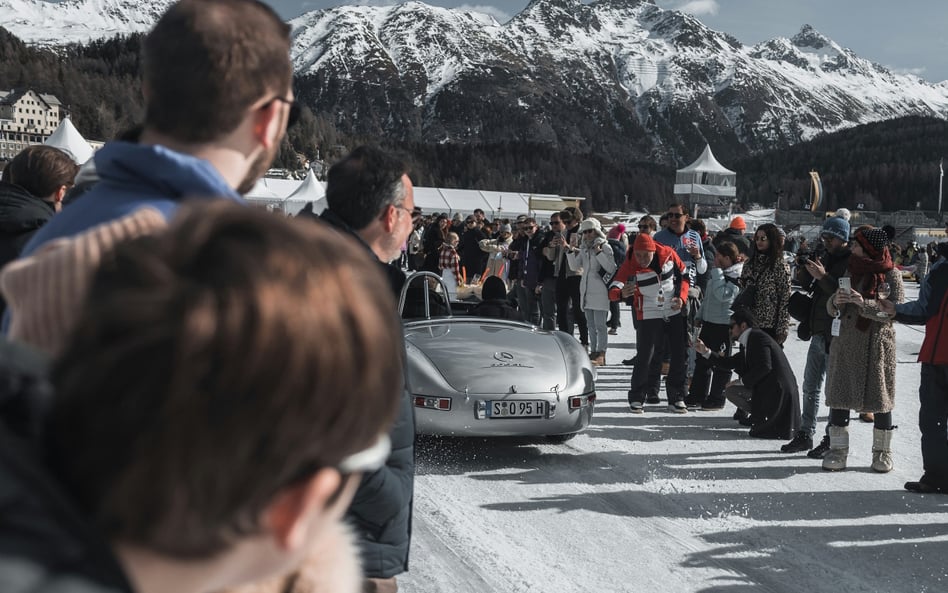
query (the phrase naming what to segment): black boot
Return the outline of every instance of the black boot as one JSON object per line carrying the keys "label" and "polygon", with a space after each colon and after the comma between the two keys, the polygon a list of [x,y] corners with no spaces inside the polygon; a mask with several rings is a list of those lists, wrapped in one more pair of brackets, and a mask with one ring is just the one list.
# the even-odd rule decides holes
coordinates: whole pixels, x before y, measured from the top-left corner
{"label": "black boot", "polygon": [[813,448],[813,441],[811,436],[807,433],[802,431],[797,433],[791,441],[781,447],[781,452],[788,453],[793,453],[807,451]]}
{"label": "black boot", "polygon": [[829,451],[830,447],[830,440],[828,435],[824,435],[819,445],[818,445],[807,453],[807,457],[815,459],[823,459]]}

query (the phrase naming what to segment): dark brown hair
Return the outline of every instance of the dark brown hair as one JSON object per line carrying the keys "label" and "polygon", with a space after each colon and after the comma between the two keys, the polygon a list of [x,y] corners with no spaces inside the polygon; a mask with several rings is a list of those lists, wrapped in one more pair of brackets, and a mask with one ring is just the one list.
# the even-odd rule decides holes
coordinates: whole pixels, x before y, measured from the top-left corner
{"label": "dark brown hair", "polygon": [[279,490],[372,444],[392,421],[403,384],[401,335],[390,290],[365,248],[325,227],[219,201],[203,206],[184,206],[167,232],[123,243],[97,273],[72,338],[54,365],[53,382],[58,394],[47,427],[47,448],[55,473],[105,534],[172,556],[200,558],[222,550],[238,536],[256,532],[263,511]]}
{"label": "dark brown hair", "polygon": [[256,0],[181,0],[166,11],[143,42],[143,86],[146,91],[145,125],[180,141],[193,143],[214,141],[236,129],[251,106],[269,95],[284,97],[290,88],[292,73],[289,55],[289,28],[270,7]]}
{"label": "dark brown hair", "polygon": [[775,224],[769,223],[765,223],[757,227],[754,236],[756,237],[758,233],[764,233],[768,240],[768,245],[767,250],[763,252],[757,251],[754,253],[767,256],[771,267],[775,267],[779,265],[783,265],[782,255],[784,240],[779,229]]}
{"label": "dark brown hair", "polygon": [[3,181],[20,186],[34,196],[41,198],[47,198],[61,187],[73,185],[79,167],[67,153],[55,147],[43,145],[35,145],[28,147],[17,154],[9,163],[3,173]]}
{"label": "dark brown hair", "polygon": [[729,241],[723,241],[715,248],[717,252],[724,256],[729,258],[732,262],[732,264],[737,262],[740,254],[740,251],[734,243]]}

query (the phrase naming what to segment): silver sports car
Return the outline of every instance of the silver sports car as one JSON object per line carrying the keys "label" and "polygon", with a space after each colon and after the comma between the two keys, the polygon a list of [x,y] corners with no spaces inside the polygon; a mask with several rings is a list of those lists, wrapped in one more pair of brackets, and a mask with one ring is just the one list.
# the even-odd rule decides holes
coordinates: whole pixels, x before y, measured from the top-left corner
{"label": "silver sports car", "polygon": [[[440,296],[445,293],[437,275],[421,272],[412,276],[402,292],[398,310],[403,314],[409,376],[416,413],[417,434],[461,436],[546,436],[555,441],[564,441],[586,428],[591,421],[595,399],[595,370],[582,346],[570,335],[556,331],[545,331],[526,323],[472,316],[461,313],[444,299]],[[404,313],[409,288],[421,282],[435,288],[415,292],[423,301],[416,319]]]}

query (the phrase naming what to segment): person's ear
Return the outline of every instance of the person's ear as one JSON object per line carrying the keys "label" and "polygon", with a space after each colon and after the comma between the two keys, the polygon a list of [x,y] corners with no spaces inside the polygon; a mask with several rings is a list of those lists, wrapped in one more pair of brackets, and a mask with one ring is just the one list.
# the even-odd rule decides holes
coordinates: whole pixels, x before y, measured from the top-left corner
{"label": "person's ear", "polygon": [[398,206],[388,205],[383,212],[381,218],[383,229],[386,233],[392,233],[397,223],[397,219],[400,214]]}
{"label": "person's ear", "polygon": [[282,131],[285,127],[285,118],[283,117],[284,105],[283,101],[273,100],[254,110],[254,118],[253,131],[255,139],[266,148],[270,148],[281,141],[282,137]]}
{"label": "person's ear", "polygon": [[63,200],[69,188],[65,185],[61,185],[58,190],[54,193],[54,203],[61,203]]}
{"label": "person's ear", "polygon": [[318,471],[309,478],[296,484],[283,489],[272,500],[264,511],[263,524],[266,531],[270,533],[279,548],[288,551],[296,550],[306,544],[309,525],[314,514],[322,512],[332,503],[334,497],[343,485],[343,477],[336,469],[326,468]]}

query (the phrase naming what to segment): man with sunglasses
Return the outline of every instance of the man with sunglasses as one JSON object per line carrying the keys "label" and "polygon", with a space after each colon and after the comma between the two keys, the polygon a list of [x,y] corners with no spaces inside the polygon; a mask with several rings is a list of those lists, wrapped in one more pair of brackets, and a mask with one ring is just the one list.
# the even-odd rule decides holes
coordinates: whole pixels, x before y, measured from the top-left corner
{"label": "man with sunglasses", "polygon": [[185,199],[226,199],[239,202],[271,165],[287,129],[299,113],[291,91],[292,69],[289,57],[289,28],[269,6],[257,0],[181,0],[166,11],[143,41],[143,88],[145,111],[143,126],[137,142],[110,141],[93,156],[100,181],[82,196],[80,208],[67,208],[36,234],[25,250],[25,256],[53,238],[71,236],[93,226],[120,218],[144,206],[151,206],[169,218]]}
{"label": "man with sunglasses", "polygon": [[[413,186],[408,174],[408,165],[374,146],[360,146],[329,169],[326,190],[327,207],[320,219],[359,242],[379,263],[390,282],[394,299],[398,298],[405,280],[404,274],[399,267],[387,264],[395,259],[412,229],[411,215],[414,209]],[[373,592],[397,591],[396,576],[408,570],[414,473],[414,417],[407,372],[397,420],[390,433],[392,451],[381,468],[364,475],[347,516],[359,535],[366,581],[364,591]],[[376,361],[365,359],[374,365]]]}

